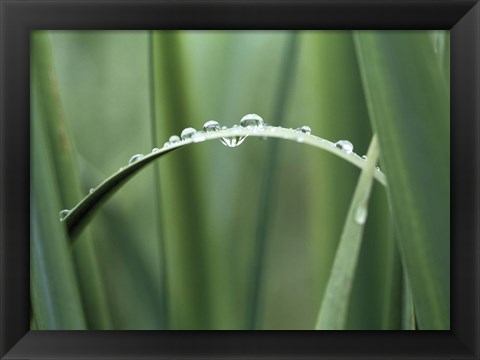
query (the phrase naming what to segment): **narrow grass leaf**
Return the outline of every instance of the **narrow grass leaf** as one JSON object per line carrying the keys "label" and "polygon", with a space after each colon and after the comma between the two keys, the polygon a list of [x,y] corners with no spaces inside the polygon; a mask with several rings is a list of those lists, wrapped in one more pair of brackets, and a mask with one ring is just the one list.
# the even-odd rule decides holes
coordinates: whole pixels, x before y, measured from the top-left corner
{"label": "narrow grass leaf", "polygon": [[[64,219],[70,235],[75,236],[80,232],[97,209],[129,180],[145,167],[156,159],[161,158],[171,152],[196,143],[191,139],[187,139],[168,146],[146,155],[139,160],[125,166],[102,182],[95,190],[80,201],[76,206],[71,209],[69,213]],[[355,154],[348,154],[344,151],[334,146],[334,143],[314,135],[300,134],[295,130],[277,127],[273,132],[270,127],[265,127],[265,131],[256,131],[245,128],[241,129],[229,129],[201,135],[205,138],[203,141],[216,140],[238,136],[251,136],[282,139],[297,142],[298,137],[301,136],[304,144],[312,146],[334,154],[338,157],[351,163],[359,168],[364,168],[366,163],[362,158]],[[385,176],[381,171],[376,171],[374,175],[375,179],[381,184],[385,186],[387,183]]]}
{"label": "narrow grass leaf", "polygon": [[31,155],[32,159],[31,198],[31,242],[30,251],[31,267],[30,271],[31,277],[31,301],[36,327],[42,330],[59,330],[86,329],[87,327],[81,301],[80,294],[74,270],[70,245],[64,224],[60,223],[59,216],[60,197],[51,159],[47,146],[47,142],[38,118],[34,115],[32,119],[32,148]]}
{"label": "narrow grass leaf", "polygon": [[[37,119],[44,128],[48,140],[46,144],[49,148],[60,196],[61,208],[70,208],[82,198],[83,194],[74,157],[74,150],[64,114],[60,97],[60,93],[56,76],[49,36],[46,31],[37,31],[32,33],[32,68],[35,103],[34,109],[37,113]],[[90,329],[110,329],[110,318],[96,256],[93,240],[88,232],[84,232],[81,239],[75,243],[73,253],[83,301]]]}
{"label": "narrow grass leaf", "polygon": [[450,179],[449,93],[444,81],[443,71],[438,64],[428,33],[420,31],[384,31],[380,32],[358,31],[355,38],[364,87],[372,125],[378,135],[382,154],[381,165],[387,175],[389,184],[387,191],[392,210],[399,247],[406,273],[410,283],[415,311],[420,329],[450,329],[450,199],[449,195]]}
{"label": "narrow grass leaf", "polygon": [[374,135],[368,150],[366,164],[361,173],[355,190],[347,216],[344,227],[331,272],[319,313],[316,326],[316,330],[341,330],[345,328],[347,317],[347,312],[350,300],[350,296],[361,246],[361,242],[364,228],[368,214],[368,204],[376,170],[375,168],[379,155],[379,150],[376,135]]}

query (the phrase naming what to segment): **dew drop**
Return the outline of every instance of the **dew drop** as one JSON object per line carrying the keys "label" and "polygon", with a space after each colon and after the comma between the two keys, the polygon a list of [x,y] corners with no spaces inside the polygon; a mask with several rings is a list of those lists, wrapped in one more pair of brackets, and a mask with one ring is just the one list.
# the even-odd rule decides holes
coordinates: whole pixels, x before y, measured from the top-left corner
{"label": "dew drop", "polygon": [[166,148],[170,147],[171,145],[172,144],[168,141],[164,143],[163,147]]}
{"label": "dew drop", "polygon": [[367,156],[365,155],[363,155],[362,158],[363,159],[366,161],[367,160]]}
{"label": "dew drop", "polygon": [[200,131],[192,135],[192,141],[196,143],[201,142],[207,139],[204,132],[200,132]]}
{"label": "dew drop", "polygon": [[364,205],[360,205],[355,211],[354,218],[356,223],[360,225],[366,224],[365,223],[368,215],[368,211],[367,209]]}
{"label": "dew drop", "polygon": [[335,143],[335,145],[336,147],[341,149],[347,153],[347,154],[351,154],[353,151],[353,145],[350,141],[346,140],[340,140]]}
{"label": "dew drop", "polygon": [[172,137],[171,135],[168,141],[172,144],[173,144],[180,141],[180,137],[176,135],[172,135]]}
{"label": "dew drop", "polygon": [[380,171],[381,170],[379,166],[376,166],[376,170]]}
{"label": "dew drop", "polygon": [[244,136],[240,136],[224,137],[220,139],[222,144],[228,147],[236,147],[242,144],[246,138],[247,137],[245,134]]}
{"label": "dew drop", "polygon": [[227,130],[228,129],[227,126],[223,126],[222,129],[223,130]]}
{"label": "dew drop", "polygon": [[207,121],[203,126],[203,130],[207,133],[216,131],[220,130],[220,126],[218,122],[213,120],[209,120],[211,121]]}
{"label": "dew drop", "polygon": [[186,128],[181,132],[181,139],[184,140],[188,139],[192,137],[192,135],[196,133],[196,130],[194,128],[190,127]]}
{"label": "dew drop", "polygon": [[308,126],[305,125],[301,127],[294,130],[302,132],[308,135],[312,134],[311,133],[311,128]]}
{"label": "dew drop", "polygon": [[255,114],[247,114],[241,119],[240,124],[243,127],[250,127],[248,126],[256,127],[265,125],[263,120],[259,115]]}
{"label": "dew drop", "polygon": [[142,154],[135,154],[137,155],[133,155],[130,159],[128,163],[131,164],[132,164],[143,158],[145,156]]}
{"label": "dew drop", "polygon": [[156,148],[153,148],[151,152],[154,153],[158,152],[159,150],[160,152],[160,149],[155,147]]}
{"label": "dew drop", "polygon": [[90,195],[91,194],[96,190],[93,188],[91,188],[89,191]]}
{"label": "dew drop", "polygon": [[67,209],[63,209],[65,210],[61,210],[59,213],[60,220],[64,220],[70,213],[71,211]]}

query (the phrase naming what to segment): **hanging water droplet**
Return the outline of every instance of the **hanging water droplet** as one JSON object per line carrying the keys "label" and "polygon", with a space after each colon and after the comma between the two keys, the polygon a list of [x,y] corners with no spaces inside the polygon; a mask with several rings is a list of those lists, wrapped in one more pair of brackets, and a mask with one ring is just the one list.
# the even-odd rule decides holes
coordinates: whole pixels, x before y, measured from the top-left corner
{"label": "hanging water droplet", "polygon": [[221,143],[226,146],[229,147],[236,147],[242,144],[246,138],[247,136],[245,135],[243,136],[239,136],[225,137],[221,138]]}
{"label": "hanging water droplet", "polygon": [[211,121],[207,121],[203,126],[203,130],[207,133],[220,130],[220,126],[218,122],[213,120],[209,120]]}
{"label": "hanging water droplet", "polygon": [[158,152],[159,150],[160,152],[160,149],[156,147],[154,148],[153,148],[151,152],[154,153]]}
{"label": "hanging water droplet", "polygon": [[302,132],[309,135],[311,134],[311,128],[308,126],[305,125],[301,127],[294,130]]}
{"label": "hanging water droplet", "polygon": [[346,140],[340,140],[335,143],[335,145],[336,147],[341,149],[347,153],[348,154],[352,153],[353,151],[353,145],[350,141]]}
{"label": "hanging water droplet", "polygon": [[143,158],[145,156],[142,154],[135,154],[137,155],[133,155],[130,159],[128,163],[131,164],[132,164]]}
{"label": "hanging water droplet", "polygon": [[354,218],[356,223],[360,225],[366,224],[365,223],[368,215],[368,211],[367,209],[364,205],[360,205],[355,211]]}
{"label": "hanging water droplet", "polygon": [[250,127],[248,126],[256,127],[265,125],[263,120],[259,115],[255,114],[247,114],[241,119],[240,123],[242,127]]}
{"label": "hanging water droplet", "polygon": [[184,140],[191,138],[194,133],[196,133],[196,130],[194,128],[190,127],[186,128],[181,132],[181,139]]}
{"label": "hanging water droplet", "polygon": [[363,159],[366,161],[367,160],[367,156],[365,155],[363,155],[362,158]]}
{"label": "hanging water droplet", "polygon": [[61,210],[59,213],[60,220],[64,220],[70,213],[71,211],[67,209],[63,209],[65,210]]}
{"label": "hanging water droplet", "polygon": [[89,191],[90,195],[91,194],[96,190],[93,188],[91,188]]}
{"label": "hanging water droplet", "polygon": [[168,141],[172,144],[173,144],[180,141],[180,137],[176,135],[172,135],[172,137],[171,135]]}
{"label": "hanging water droplet", "polygon": [[200,132],[200,131],[192,135],[192,141],[196,143],[201,142],[207,139],[204,132]]}

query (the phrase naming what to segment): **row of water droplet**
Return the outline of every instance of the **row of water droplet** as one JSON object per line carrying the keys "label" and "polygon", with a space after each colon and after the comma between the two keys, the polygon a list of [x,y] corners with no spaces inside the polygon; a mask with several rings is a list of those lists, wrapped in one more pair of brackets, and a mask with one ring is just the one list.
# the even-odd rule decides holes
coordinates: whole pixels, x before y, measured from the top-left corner
{"label": "row of water droplet", "polygon": [[[172,135],[164,145],[163,148],[167,148],[189,139],[196,143],[206,140],[205,134],[222,130],[228,130],[226,126],[221,126],[216,120],[208,120],[203,126],[203,130],[199,131],[191,127],[187,127],[181,132],[180,136],[176,135]],[[263,130],[267,125],[259,115],[255,114],[246,114],[240,121],[240,125],[233,125],[232,129],[234,133],[236,132],[240,133],[242,128],[246,128],[254,131]],[[236,136],[222,137],[220,140],[223,145],[233,148],[242,144],[248,135],[238,135]],[[353,144],[347,140],[340,140],[335,143],[329,143],[348,154],[353,154]],[[312,129],[308,126],[304,125],[295,129],[299,134],[296,138],[297,142],[304,142],[303,134],[307,135],[311,135]],[[129,159],[128,164],[130,165],[144,158],[145,154],[135,154]],[[67,209],[59,211],[60,219],[63,220],[71,211]],[[156,147],[152,149],[152,153],[160,152],[160,149]],[[91,194],[96,190],[92,188],[89,192]],[[362,159],[366,160],[368,158],[363,154]],[[125,167],[121,167],[119,171],[123,171]],[[273,132],[276,127],[270,127]],[[378,166],[376,170],[381,170]]]}

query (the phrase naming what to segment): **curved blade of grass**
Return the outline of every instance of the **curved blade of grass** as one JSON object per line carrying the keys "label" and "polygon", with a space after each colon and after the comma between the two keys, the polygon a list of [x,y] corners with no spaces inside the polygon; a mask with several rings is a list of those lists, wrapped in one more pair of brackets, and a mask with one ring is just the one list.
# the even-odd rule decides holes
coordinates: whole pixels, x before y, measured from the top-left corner
{"label": "curved blade of grass", "polygon": [[355,35],[356,47],[372,125],[378,135],[382,154],[382,165],[389,180],[387,191],[393,214],[399,247],[406,273],[410,283],[415,311],[420,329],[450,329],[450,254],[449,245],[450,223],[449,173],[450,167],[449,113],[449,95],[427,32],[389,31],[376,32],[358,31]]}
{"label": "curved blade of grass", "polygon": [[320,309],[316,326],[316,330],[340,330],[345,328],[348,307],[350,300],[350,296],[361,246],[361,242],[368,209],[368,204],[375,173],[376,171],[375,166],[379,156],[379,150],[376,135],[374,135],[368,150],[366,163],[360,175],[349,209],[340,241],[322,303]]}
{"label": "curved blade of grass", "polygon": [[[70,235],[77,235],[96,209],[106,200],[118,190],[119,190],[124,183],[130,179],[149,163],[173,151],[197,143],[190,138],[162,148],[155,152],[148,154],[141,159],[133,163],[120,168],[118,172],[112,175],[108,178],[77,204],[63,220],[66,224]],[[208,133],[202,133],[202,141],[217,140],[224,137],[247,136],[274,138],[283,139],[298,142],[300,139],[302,143],[316,147],[334,154],[360,168],[364,168],[366,162],[361,157],[354,153],[348,154],[344,151],[336,147],[334,143],[316,136],[302,133],[295,130],[278,127],[265,126],[262,130],[243,128],[234,128]],[[381,171],[375,171],[374,178],[383,185],[386,185],[386,179],[384,175]]]}
{"label": "curved blade of grass", "polygon": [[[36,99],[34,109],[38,114],[38,120],[45,131],[56,177],[62,208],[71,206],[79,201],[83,195],[74,156],[73,146],[63,111],[53,59],[51,45],[48,33],[44,31],[37,31],[32,33],[32,86],[35,87],[33,93]],[[90,329],[110,329],[110,321],[109,312],[99,272],[97,260],[93,244],[93,240],[88,232],[84,232],[80,241],[76,242],[73,251],[75,264],[81,290],[81,295]]]}
{"label": "curved blade of grass", "polygon": [[86,329],[86,324],[76,277],[74,272],[72,256],[65,226],[58,221],[58,210],[60,202],[56,180],[42,127],[34,114],[32,121],[32,170],[31,187],[32,192],[31,199],[31,270],[31,300],[36,327],[40,329],[57,330]]}
{"label": "curved blade of grass", "polygon": [[[265,175],[263,180],[262,189],[260,192],[259,209],[255,235],[252,270],[251,290],[249,303],[250,309],[249,313],[250,317],[247,324],[247,329],[255,329],[262,316],[261,314],[262,308],[261,289],[263,289],[264,276],[265,256],[268,238],[268,233],[271,220],[271,211],[274,206],[272,197],[277,189],[276,169],[279,155],[279,142],[272,142],[267,150]],[[275,126],[279,126],[283,125],[289,93],[293,84],[293,77],[295,70],[296,62],[298,55],[298,32],[294,31],[289,33],[286,43],[283,58],[283,63],[280,69],[280,82],[277,86],[278,91],[276,94],[273,116],[276,121]]]}

